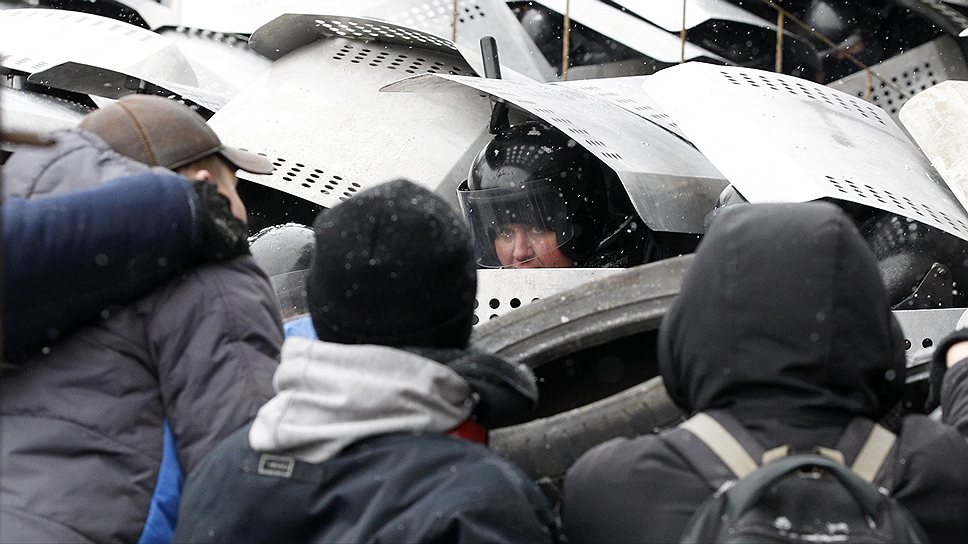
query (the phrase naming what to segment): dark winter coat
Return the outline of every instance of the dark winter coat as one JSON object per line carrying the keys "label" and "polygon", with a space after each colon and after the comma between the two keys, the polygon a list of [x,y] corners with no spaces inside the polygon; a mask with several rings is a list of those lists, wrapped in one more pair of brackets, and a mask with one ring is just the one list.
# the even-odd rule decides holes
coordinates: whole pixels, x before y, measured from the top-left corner
{"label": "dark winter coat", "polygon": [[132,301],[148,293],[187,264],[202,244],[202,224],[194,211],[200,207],[195,192],[182,176],[147,172],[122,178],[99,187],[46,198],[27,199],[11,198],[3,203],[3,334],[5,355],[23,354],[26,348],[67,334],[78,326],[97,317],[104,308]]}
{"label": "dark winter coat", "polygon": [[372,345],[349,346],[291,337],[284,345],[281,363],[273,381],[278,395],[262,409],[251,427],[237,432],[208,456],[186,483],[175,542],[287,542],[292,543],[437,542],[555,542],[558,538],[556,518],[542,493],[517,467],[486,447],[444,434],[468,418],[476,401],[468,382],[450,368],[419,355],[392,348]]}
{"label": "dark winter coat", "polygon": [[[146,520],[171,521],[176,513],[157,500],[160,492],[177,492],[178,478],[160,470],[163,464],[190,472],[217,443],[252,419],[263,402],[272,396],[271,381],[282,339],[281,324],[269,280],[249,256],[202,266],[181,274],[143,298],[49,346],[47,352],[4,369],[0,413],[0,542],[136,542],[144,536]],[[55,146],[16,152],[3,168],[6,196],[35,196],[96,186],[104,180],[147,169],[112,152],[99,138],[81,131],[59,133]]]}
{"label": "dark winter coat", "polygon": [[[845,427],[856,416],[877,420],[898,401],[904,377],[903,337],[890,311],[873,256],[847,218],[831,204],[739,206],[725,209],[703,241],[678,299],[663,322],[659,343],[660,370],[672,398],[689,414],[716,409],[729,411],[766,449],[788,444],[803,452],[817,446],[834,447]],[[677,429],[644,437],[612,440],[586,453],[569,471],[563,488],[563,531],[572,542],[678,542],[690,516],[715,491],[668,442]],[[943,422],[920,416],[905,417],[896,430],[899,438],[876,482],[884,487],[914,514],[934,543],[964,542],[968,529],[968,366],[964,362],[945,377]]]}

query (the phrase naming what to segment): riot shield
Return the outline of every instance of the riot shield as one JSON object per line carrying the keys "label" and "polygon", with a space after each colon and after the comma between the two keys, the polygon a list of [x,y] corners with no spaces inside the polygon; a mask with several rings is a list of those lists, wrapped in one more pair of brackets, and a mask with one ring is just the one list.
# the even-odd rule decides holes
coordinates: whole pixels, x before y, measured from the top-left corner
{"label": "riot shield", "polygon": [[944,36],[913,48],[869,68],[875,76],[869,76],[866,71],[861,71],[828,84],[830,87],[866,100],[882,108],[896,119],[899,111],[912,96],[941,82],[951,79],[961,80],[968,79],[968,66],[956,40],[948,36]]}
{"label": "riot shield", "polygon": [[797,78],[756,70],[688,63],[645,78],[644,86],[689,138],[750,202],[802,202],[824,198],[854,202],[920,221],[962,239],[968,239],[968,215],[924,154],[915,146],[884,110],[847,94]]}
{"label": "riot shield", "polygon": [[700,152],[681,137],[681,133],[651,99],[633,85],[641,82],[641,77],[581,81],[565,84],[525,84],[502,80],[463,77],[455,75],[432,74],[410,78],[384,87],[388,91],[417,91],[440,97],[456,94],[470,101],[478,99],[480,92],[500,99],[554,126],[588,150],[614,171],[622,182],[638,214],[652,230],[699,233],[704,232],[704,219],[727,182]]}
{"label": "riot shield", "polygon": [[436,97],[379,93],[381,87],[405,75],[429,72],[472,74],[472,70],[449,41],[419,31],[371,19],[293,14],[280,17],[254,33],[250,41],[252,49],[275,60],[269,69],[209,120],[226,144],[267,155],[277,168],[271,176],[242,175],[246,179],[329,208],[364,188],[403,176],[434,191],[447,183],[439,192],[456,205],[456,185],[465,175],[475,152],[486,143],[489,105],[481,98],[476,106],[458,97]]}
{"label": "riot shield", "polygon": [[228,100],[228,95],[200,87],[198,78],[187,59],[175,45],[161,35],[120,21],[73,11],[41,9],[14,9],[0,11],[0,33],[6,54],[0,62],[3,67],[16,73],[26,74],[28,82],[70,91],[111,98],[148,90],[162,90],[169,94],[180,96],[214,111]]}
{"label": "riot shield", "polygon": [[[450,41],[454,40],[459,47],[469,52],[476,58],[480,38],[486,34],[495,37],[502,52],[502,62],[510,69],[540,81],[546,81],[555,77],[554,70],[538,52],[536,47],[504,2],[500,0],[457,0],[456,6],[449,0],[370,0],[349,2],[332,0],[179,0],[174,3],[178,13],[180,26],[227,33],[249,34],[274,19],[287,13],[324,13],[337,16],[377,19]],[[466,58],[473,66],[475,58]]]}
{"label": "riot shield", "polygon": [[911,98],[900,110],[900,120],[950,187],[962,205],[968,210],[968,165],[966,161],[968,149],[968,82],[960,81],[946,81]]}

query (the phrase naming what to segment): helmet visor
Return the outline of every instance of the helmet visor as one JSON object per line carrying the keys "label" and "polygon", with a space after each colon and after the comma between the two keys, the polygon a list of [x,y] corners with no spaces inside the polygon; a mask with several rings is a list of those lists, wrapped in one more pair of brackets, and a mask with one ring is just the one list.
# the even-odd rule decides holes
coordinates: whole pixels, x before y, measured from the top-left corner
{"label": "helmet visor", "polygon": [[562,195],[547,178],[527,182],[517,187],[458,191],[458,200],[471,229],[478,266],[496,268],[518,266],[542,257],[566,244],[573,236],[572,226],[567,218],[567,209]]}
{"label": "helmet visor", "polygon": [[294,316],[308,313],[308,298],[306,286],[309,272],[308,268],[273,276],[270,280],[279,302],[279,307],[283,320]]}

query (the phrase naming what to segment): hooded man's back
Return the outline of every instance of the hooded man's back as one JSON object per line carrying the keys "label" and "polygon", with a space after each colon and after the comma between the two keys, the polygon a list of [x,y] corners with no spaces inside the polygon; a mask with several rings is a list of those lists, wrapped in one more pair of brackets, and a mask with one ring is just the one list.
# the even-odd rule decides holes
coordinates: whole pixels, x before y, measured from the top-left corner
{"label": "hooded man's back", "polygon": [[[872,254],[847,217],[832,204],[739,206],[724,211],[703,241],[679,297],[663,323],[658,346],[661,373],[673,400],[689,414],[720,409],[742,424],[765,450],[787,444],[799,452],[818,446],[834,448],[849,423],[857,416],[877,421],[901,399],[905,366],[903,336],[893,316]],[[655,435],[611,441],[590,451],[571,468],[565,482],[563,514],[565,532],[572,542],[670,542],[679,540],[690,516],[715,491],[670,442],[679,428]],[[887,488],[919,521],[933,542],[962,542],[968,526],[963,510],[968,501],[968,444],[955,427],[910,415],[899,424],[898,440],[875,483]],[[954,394],[954,384],[945,391],[946,422],[953,425],[968,418],[968,398]]]}

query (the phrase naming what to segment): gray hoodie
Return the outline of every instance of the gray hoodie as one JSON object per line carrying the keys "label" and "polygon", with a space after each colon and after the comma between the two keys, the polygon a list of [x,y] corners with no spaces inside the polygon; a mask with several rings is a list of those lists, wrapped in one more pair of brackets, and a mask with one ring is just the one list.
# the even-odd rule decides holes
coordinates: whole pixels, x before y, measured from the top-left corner
{"label": "gray hoodie", "polygon": [[261,408],[250,429],[249,444],[256,451],[291,455],[300,461],[319,463],[331,458],[352,443],[372,436],[401,432],[431,432],[444,433],[456,427],[469,417],[476,402],[468,383],[452,369],[421,356],[385,346],[369,345],[346,345],[293,337],[287,339],[283,347],[282,361],[273,379],[276,396]]}
{"label": "gray hoodie", "polygon": [[[539,489],[511,463],[486,447],[445,434],[470,416],[478,400],[471,383],[447,365],[404,350],[374,345],[344,345],[290,337],[283,346],[282,361],[273,380],[277,395],[263,407],[249,428],[240,429],[209,454],[187,480],[175,541],[192,543],[257,542],[315,543],[408,542],[435,543],[486,542],[558,542],[557,518]],[[463,352],[473,362],[475,354]]]}

